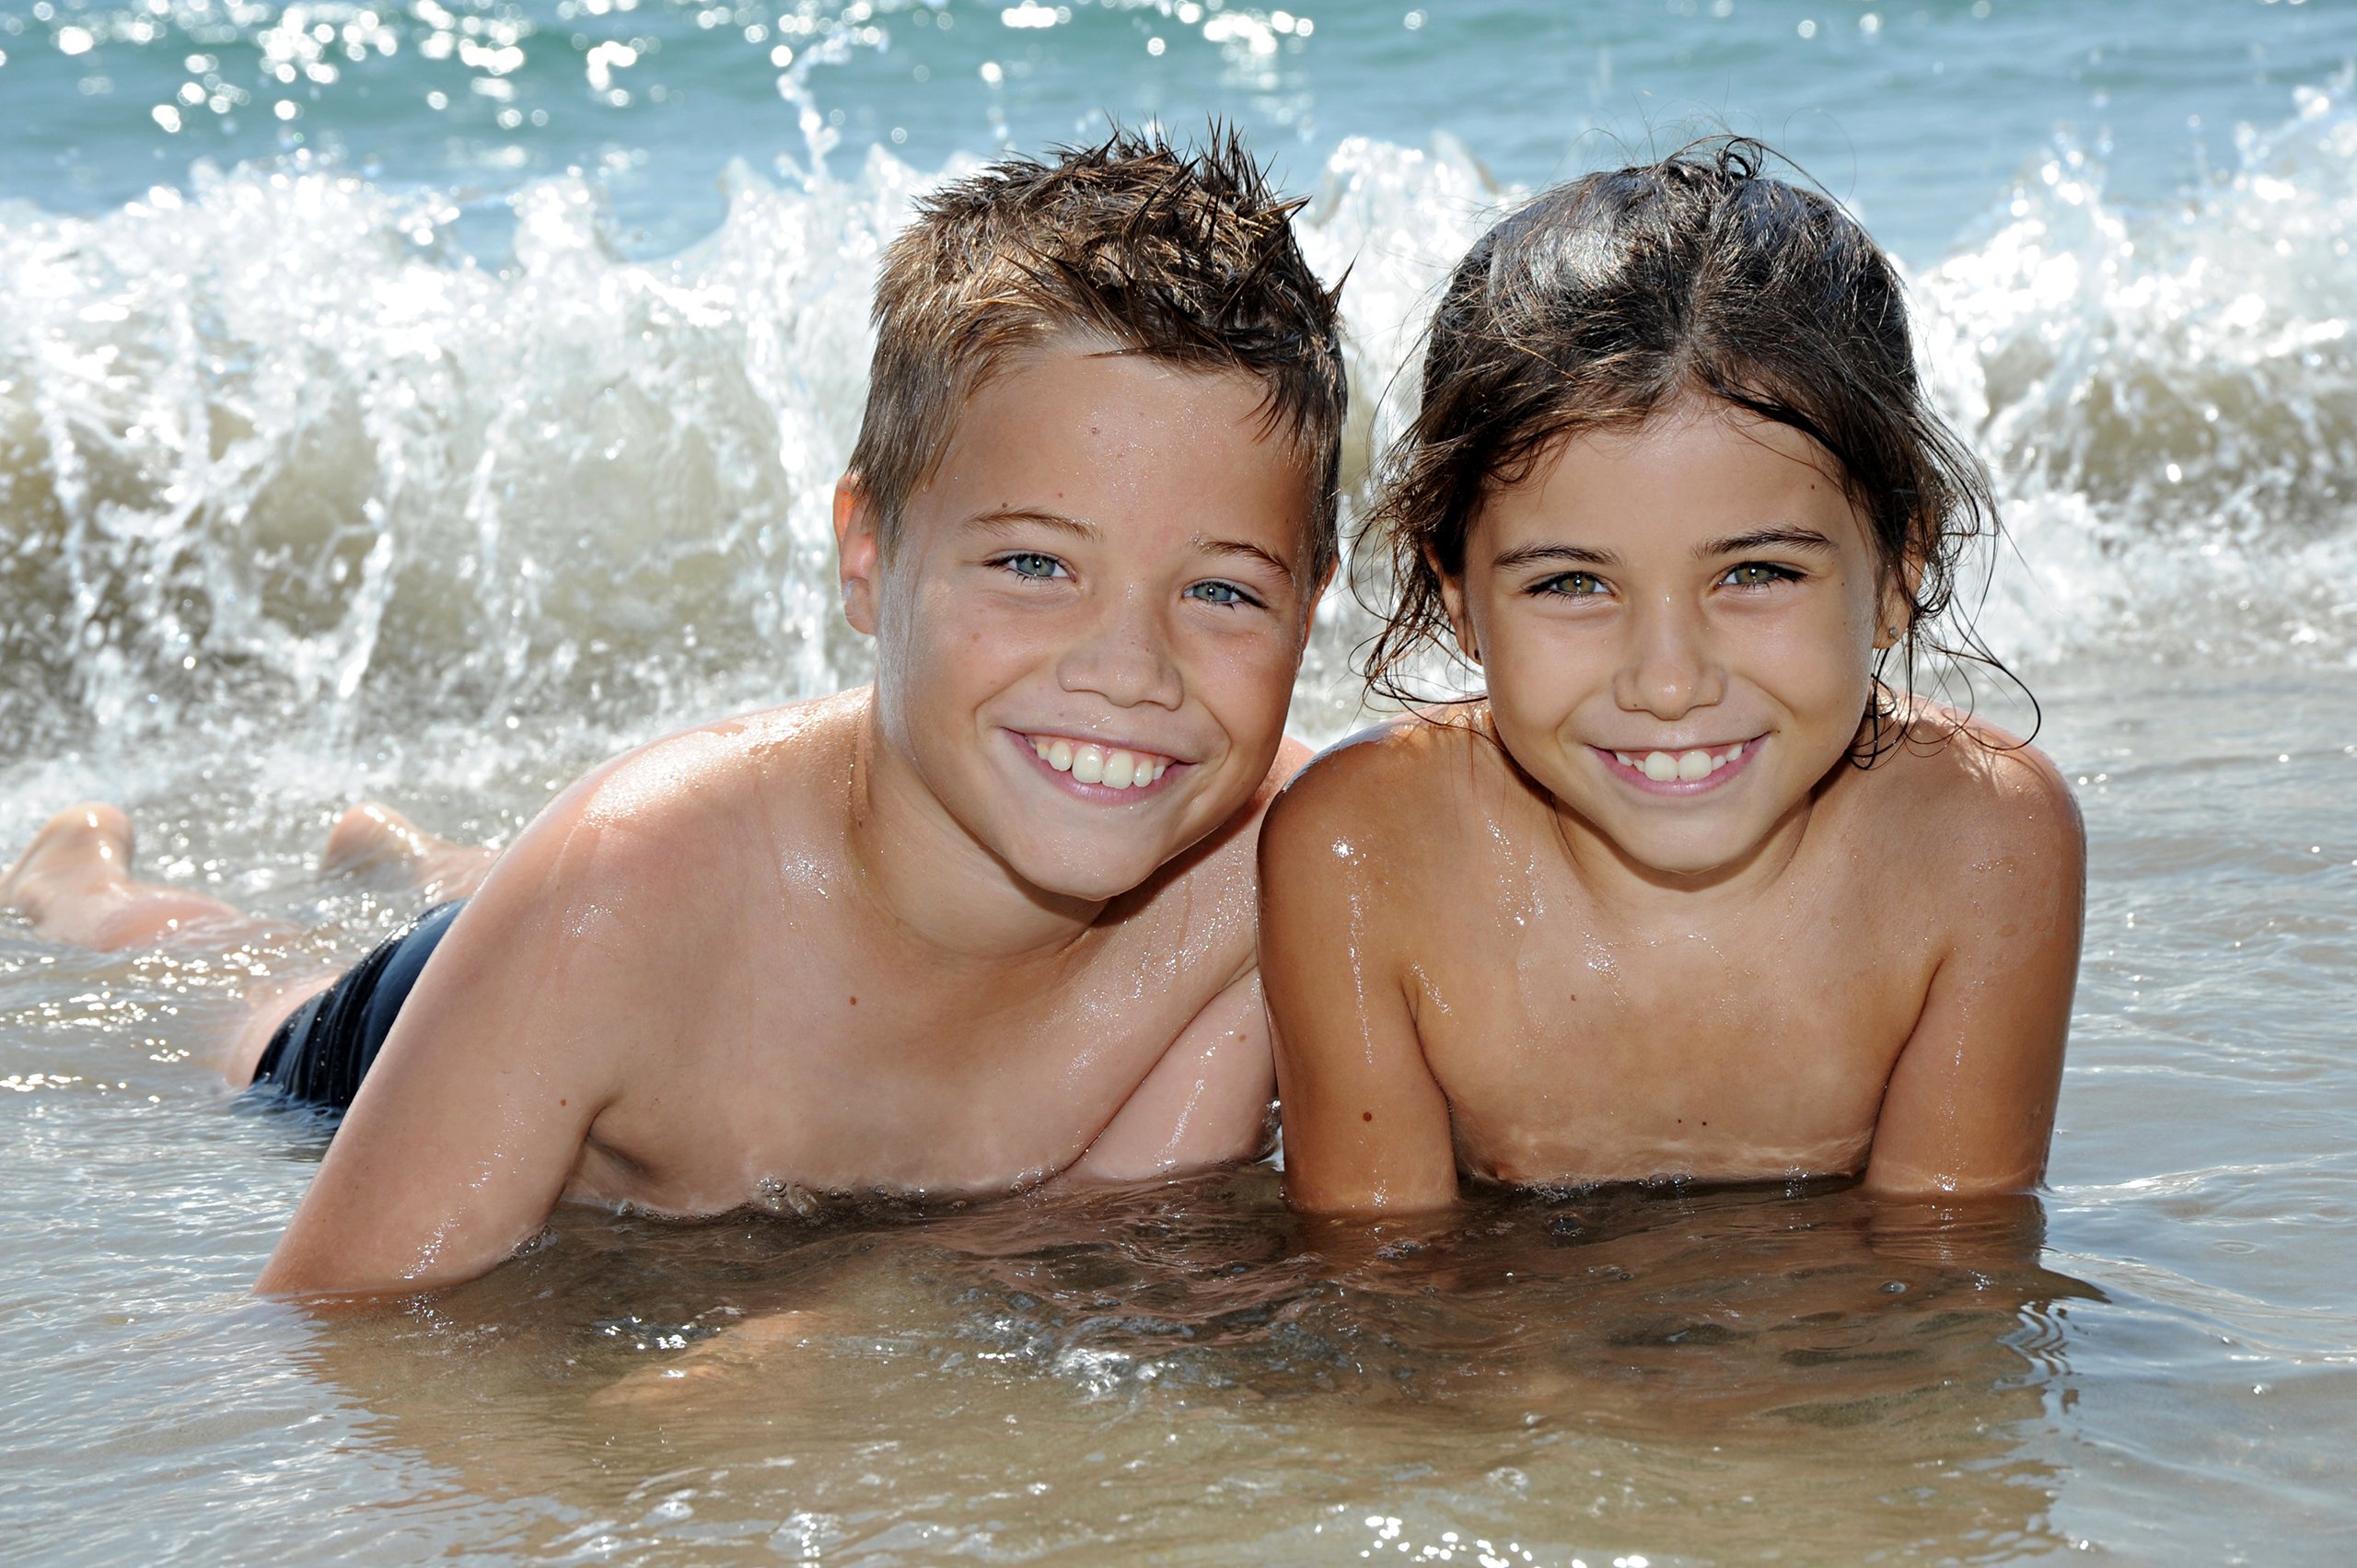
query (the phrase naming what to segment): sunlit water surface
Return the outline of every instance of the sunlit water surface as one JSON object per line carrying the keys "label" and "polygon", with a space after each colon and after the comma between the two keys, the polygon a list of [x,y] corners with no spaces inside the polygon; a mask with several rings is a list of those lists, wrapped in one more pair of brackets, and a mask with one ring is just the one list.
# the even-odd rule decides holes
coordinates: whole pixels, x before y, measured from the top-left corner
{"label": "sunlit water surface", "polygon": [[[2346,101],[2357,17],[2332,5],[1716,5],[1331,6],[894,5],[0,5],[0,854],[75,797],[116,798],[141,824],[141,874],[213,890],[285,924],[273,942],[95,958],[0,931],[0,1554],[38,1562],[532,1561],[1826,1562],[2038,1559],[2340,1563],[2357,1549],[2357,1158],[2349,998],[2357,987],[2357,120]],[[2038,1202],[1953,1213],[1875,1206],[1844,1191],[1672,1190],[1488,1198],[1436,1230],[1311,1230],[1284,1216],[1271,1171],[995,1208],[679,1225],[568,1210],[531,1254],[476,1284],[377,1318],[315,1318],[246,1294],[324,1146],[312,1121],[236,1100],[194,1059],[255,973],[354,956],[415,910],[408,895],[319,877],[317,842],[350,799],[381,795],[451,836],[505,840],[567,778],[618,747],[702,716],[861,679],[866,656],[833,612],[824,502],[857,416],[873,255],[929,181],[1000,145],[1086,134],[1107,105],[1134,116],[1236,116],[1310,197],[1302,233],[1353,319],[1353,481],[1414,392],[1408,344],[1434,279],[1504,199],[1701,113],[1785,141],[1888,238],[1910,269],[1932,384],[1997,470],[2014,544],[1996,561],[1979,623],[2046,703],[2041,742],[2078,784],[2093,844],[2087,949],[2049,1191]],[[1301,731],[1330,738],[1359,712],[1346,660],[1370,622],[1337,595],[1297,695]]]}

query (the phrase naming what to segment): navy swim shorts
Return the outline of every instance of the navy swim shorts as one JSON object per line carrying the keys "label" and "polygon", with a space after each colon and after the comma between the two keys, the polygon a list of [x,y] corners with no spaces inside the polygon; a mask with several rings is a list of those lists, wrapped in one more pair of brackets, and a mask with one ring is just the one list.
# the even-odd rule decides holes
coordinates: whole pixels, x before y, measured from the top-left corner
{"label": "navy swim shorts", "polygon": [[393,1026],[401,1007],[431,955],[463,904],[462,899],[435,906],[375,948],[332,985],[302,1004],[276,1029],[257,1065],[252,1084],[274,1087],[290,1098],[337,1111],[348,1108]]}

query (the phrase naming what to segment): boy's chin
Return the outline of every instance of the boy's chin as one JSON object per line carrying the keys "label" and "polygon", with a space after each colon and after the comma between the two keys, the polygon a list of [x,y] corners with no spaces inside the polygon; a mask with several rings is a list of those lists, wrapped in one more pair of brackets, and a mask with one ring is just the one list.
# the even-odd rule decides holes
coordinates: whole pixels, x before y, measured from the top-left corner
{"label": "boy's chin", "polygon": [[1129,893],[1154,877],[1170,857],[1157,836],[1153,842],[1134,841],[1109,844],[1100,840],[1028,841],[1002,846],[1001,856],[1022,881],[1046,894],[1084,901],[1105,902]]}

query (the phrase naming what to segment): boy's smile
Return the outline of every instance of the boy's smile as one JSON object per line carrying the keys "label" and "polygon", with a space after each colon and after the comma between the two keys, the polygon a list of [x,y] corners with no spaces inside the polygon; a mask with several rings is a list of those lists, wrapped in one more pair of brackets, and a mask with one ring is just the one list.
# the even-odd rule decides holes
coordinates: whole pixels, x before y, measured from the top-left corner
{"label": "boy's smile", "polygon": [[1465,576],[1446,588],[1461,643],[1479,653],[1500,738],[1525,769],[1578,819],[1639,868],[1680,877],[1706,876],[1741,865],[1787,821],[1854,741],[1870,694],[1869,667],[1886,613],[1897,603],[1829,457],[1799,432],[1715,404],[1689,399],[1633,430],[1574,435],[1544,459],[1527,482],[1491,497],[1469,534]]}
{"label": "boy's smile", "polygon": [[970,839],[1033,888],[1097,901],[1132,889],[1249,801],[1273,762],[1316,590],[1302,579],[1311,500],[1304,468],[1289,441],[1263,423],[1261,386],[1245,376],[1199,372],[1070,341],[1031,354],[1000,371],[968,401],[936,473],[911,497],[888,558],[855,502],[842,529],[847,612],[878,638],[877,710],[892,766],[905,766]]}

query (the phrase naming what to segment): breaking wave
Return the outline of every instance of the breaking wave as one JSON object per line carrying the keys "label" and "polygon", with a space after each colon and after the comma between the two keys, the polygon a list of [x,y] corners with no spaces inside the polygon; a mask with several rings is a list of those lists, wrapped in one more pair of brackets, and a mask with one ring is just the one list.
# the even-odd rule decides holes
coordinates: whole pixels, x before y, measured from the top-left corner
{"label": "breaking wave", "polygon": [[[723,709],[862,679],[866,654],[835,612],[827,496],[854,435],[868,349],[867,298],[876,255],[934,175],[875,153],[856,174],[783,186],[738,170],[717,231],[670,260],[627,261],[610,244],[594,182],[559,177],[516,196],[513,257],[491,267],[463,252],[455,195],[389,188],[307,159],[216,171],[95,219],[0,208],[0,758],[123,748],[194,727],[218,754],[258,744],[337,758],[383,754],[388,737],[441,734],[452,775],[499,772],[503,732],[569,726],[584,753]],[[2244,140],[2238,167],[2165,210],[2121,210],[2082,150],[2060,145],[1996,203],[1980,239],[1913,278],[1925,362],[1937,395],[1995,470],[2013,541],[1994,568],[1980,626],[2001,655],[2035,665],[2102,652],[2346,663],[2357,653],[2357,353],[2348,331],[2356,305],[2357,127],[2345,78],[2301,93],[2293,120]],[[1347,468],[1362,500],[1369,456],[1414,389],[1408,364],[1438,275],[1507,199],[1458,148],[1415,150],[1359,138],[1337,149],[1303,218],[1306,249],[1329,277],[1347,273],[1354,414]],[[1303,679],[1300,728],[1338,732],[1358,708],[1348,656],[1370,626],[1362,610],[1332,595]]]}

